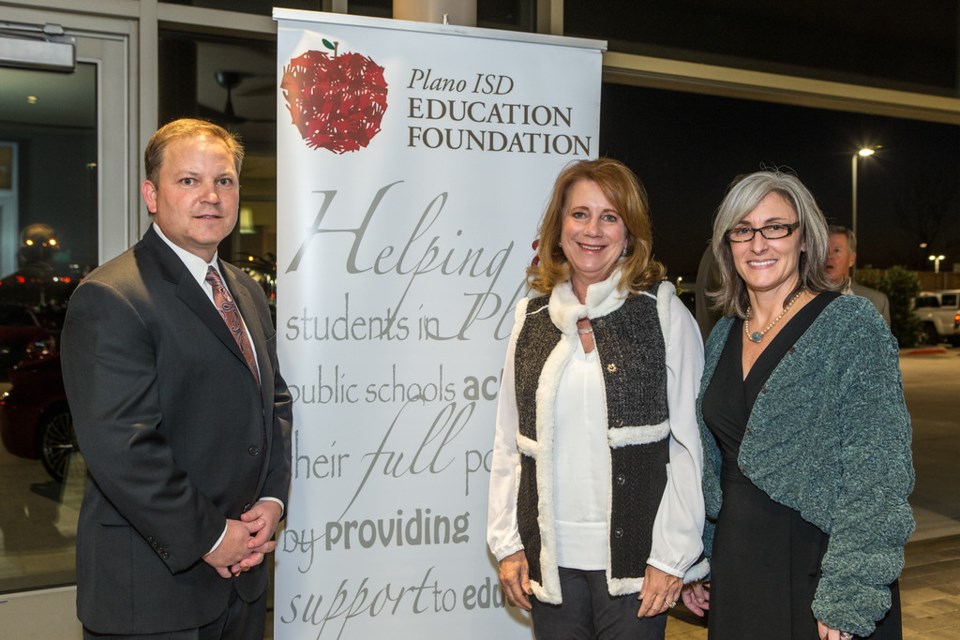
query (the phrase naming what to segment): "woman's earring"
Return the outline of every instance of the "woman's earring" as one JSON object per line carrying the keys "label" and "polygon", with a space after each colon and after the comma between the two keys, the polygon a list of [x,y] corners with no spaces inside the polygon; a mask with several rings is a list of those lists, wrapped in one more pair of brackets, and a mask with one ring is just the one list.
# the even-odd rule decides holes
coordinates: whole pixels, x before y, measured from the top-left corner
{"label": "woman's earring", "polygon": [[622,252],[621,257],[626,257],[628,253],[628,247],[625,245],[623,248]]}

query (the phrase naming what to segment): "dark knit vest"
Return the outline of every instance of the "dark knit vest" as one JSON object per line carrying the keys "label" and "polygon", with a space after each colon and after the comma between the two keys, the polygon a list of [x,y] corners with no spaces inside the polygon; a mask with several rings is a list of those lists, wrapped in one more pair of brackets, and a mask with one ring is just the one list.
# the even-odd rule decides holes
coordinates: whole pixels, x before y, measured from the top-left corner
{"label": "dark knit vest", "polygon": [[[657,310],[657,300],[647,295],[629,297],[618,310],[591,321],[596,348],[603,374],[606,397],[608,429],[654,425],[668,421],[666,358],[665,345]],[[611,449],[611,509],[609,525],[610,577],[632,579],[643,577],[651,548],[653,524],[667,483],[666,466],[669,461],[668,437],[664,436],[660,441],[643,444],[631,444]],[[529,300],[526,316],[516,343],[516,393],[520,435],[537,441],[537,414],[536,393],[544,363],[563,336],[549,318],[547,295]],[[517,508],[519,531],[529,565],[530,578],[542,584],[541,549],[541,531],[538,525],[539,505],[536,459],[522,455]]]}

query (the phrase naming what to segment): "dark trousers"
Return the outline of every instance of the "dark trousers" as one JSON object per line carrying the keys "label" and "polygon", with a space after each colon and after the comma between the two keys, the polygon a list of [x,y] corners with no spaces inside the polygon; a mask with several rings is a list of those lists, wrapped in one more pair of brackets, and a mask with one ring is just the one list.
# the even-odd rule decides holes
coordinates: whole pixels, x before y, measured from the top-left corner
{"label": "dark trousers", "polygon": [[[265,628],[266,604],[266,592],[254,602],[248,603],[243,600],[233,590],[227,609],[213,622],[198,628],[152,634],[134,634],[130,635],[102,634],[96,633],[84,627],[83,632],[83,640],[263,640]],[[171,612],[171,617],[175,616],[177,612]]]}
{"label": "dark trousers", "polygon": [[562,600],[562,605],[544,604],[532,597],[532,618],[535,635],[538,640],[664,640],[667,617],[665,613],[651,618],[638,618],[637,613],[641,604],[636,594],[617,596],[609,595],[604,571],[589,571],[559,568]]}

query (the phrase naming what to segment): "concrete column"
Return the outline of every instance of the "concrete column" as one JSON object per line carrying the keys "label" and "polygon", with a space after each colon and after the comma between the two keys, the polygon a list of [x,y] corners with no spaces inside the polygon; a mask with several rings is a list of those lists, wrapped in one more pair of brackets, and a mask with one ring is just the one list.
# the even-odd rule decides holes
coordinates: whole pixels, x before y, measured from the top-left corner
{"label": "concrete column", "polygon": [[449,23],[460,26],[476,26],[477,21],[476,0],[393,0],[393,17],[396,19],[435,23],[443,23],[445,14]]}

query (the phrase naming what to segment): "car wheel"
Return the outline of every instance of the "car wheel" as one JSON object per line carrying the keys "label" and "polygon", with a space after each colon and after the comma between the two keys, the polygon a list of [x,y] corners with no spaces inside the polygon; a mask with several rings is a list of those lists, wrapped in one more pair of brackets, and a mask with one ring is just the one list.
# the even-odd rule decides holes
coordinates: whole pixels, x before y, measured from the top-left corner
{"label": "car wheel", "polygon": [[65,479],[70,457],[77,449],[71,414],[67,408],[63,407],[52,412],[43,417],[39,426],[39,448],[41,461],[44,467],[54,480],[61,483]]}
{"label": "car wheel", "polygon": [[924,342],[929,345],[938,345],[940,341],[940,337],[936,330],[935,325],[928,323],[924,325],[923,330],[924,338]]}

